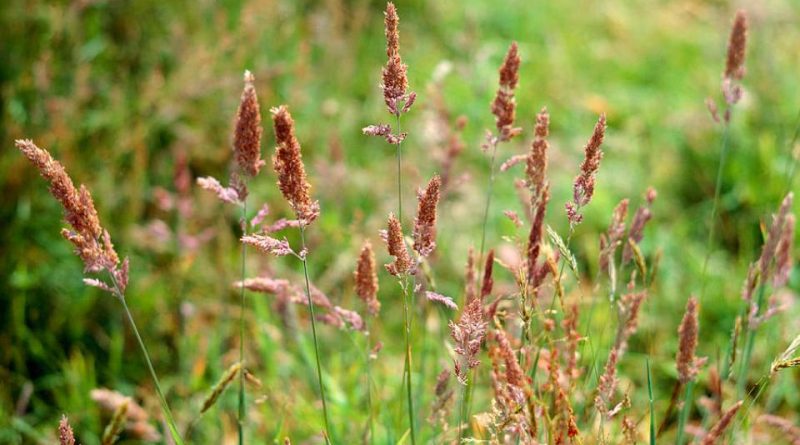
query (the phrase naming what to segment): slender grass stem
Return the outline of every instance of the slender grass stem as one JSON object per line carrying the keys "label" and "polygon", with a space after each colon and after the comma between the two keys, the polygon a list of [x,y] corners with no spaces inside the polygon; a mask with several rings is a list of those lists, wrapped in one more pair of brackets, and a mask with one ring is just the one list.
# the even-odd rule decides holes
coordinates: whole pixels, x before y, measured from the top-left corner
{"label": "slender grass stem", "polygon": [[695,381],[693,380],[687,384],[683,402],[683,406],[680,413],[676,441],[676,445],[683,445],[684,441],[684,434],[685,426],[691,411],[692,401],[692,397]]}
{"label": "slender grass stem", "polygon": [[416,444],[415,432],[414,409],[412,393],[412,382],[411,369],[412,365],[411,358],[411,349],[410,334],[411,336],[408,294],[407,283],[401,281],[401,287],[403,291],[404,315],[405,351],[405,356],[406,368],[405,375],[406,385],[407,407],[409,420],[411,441],[412,445]]}
{"label": "slender grass stem", "polygon": [[374,414],[372,396],[372,385],[371,362],[370,356],[371,352],[370,341],[370,333],[366,318],[365,317],[364,326],[367,335],[365,335],[366,349],[366,358],[367,396],[368,417],[369,427],[369,439],[368,443],[370,444],[374,443],[374,438],[375,434],[374,429]]}
{"label": "slender grass stem", "polygon": [[714,238],[716,226],[716,221],[721,190],[724,168],[729,150],[729,139],[730,125],[727,120],[723,128],[723,134],[715,186],[715,190],[709,224],[709,232],[706,245],[706,251],[701,274],[701,284],[700,301],[702,302],[705,294],[707,269],[711,254]]}
{"label": "slender grass stem", "polygon": [[486,198],[482,223],[481,245],[480,246],[478,265],[482,264],[485,248],[486,234],[488,222],[488,218],[493,192],[496,175],[495,170],[497,146],[497,142],[493,142],[492,147],[492,152],[490,162],[490,176],[488,181]]}
{"label": "slender grass stem", "polygon": [[649,435],[649,441],[650,445],[656,445],[656,423],[654,407],[654,403],[652,386],[650,365],[650,361],[649,356],[646,360],[647,382],[648,387],[649,407],[650,414]]}
{"label": "slender grass stem", "polygon": [[315,353],[316,367],[320,396],[322,402],[325,432],[325,437],[326,443],[331,443],[331,432],[324,386],[322,376],[319,348],[316,325],[314,305],[310,290],[310,283],[308,271],[306,246],[305,237],[305,225],[301,225],[300,230],[303,256],[302,254],[302,260],[305,282],[305,288],[310,315],[314,347]]}
{"label": "slender grass stem", "polygon": [[[238,410],[237,427],[239,445],[244,445],[244,426],[246,405],[244,384],[245,378],[245,372],[239,372]],[[244,364],[244,348],[245,328],[244,324],[245,308],[245,287],[242,283],[240,294],[239,346],[239,362]],[[246,276],[246,244],[241,242],[241,281],[243,284]],[[243,201],[241,221],[242,237],[246,236],[247,228],[247,201],[245,197]]]}
{"label": "slender grass stem", "polygon": [[152,363],[149,353],[127,304],[123,293],[122,293],[116,280],[112,273],[109,273],[117,297],[121,303],[142,352],[155,387],[156,392],[158,397],[172,437],[177,445],[183,445],[184,442],[179,432],[166,399],[164,395],[158,378]]}
{"label": "slender grass stem", "polygon": [[[737,380],[737,398],[741,399],[744,393],[746,387],[749,368],[754,345],[756,330],[748,321],[746,331],[746,338],[740,364],[740,371]],[[760,308],[763,306],[766,286],[762,282],[759,287],[757,298],[757,307]]]}
{"label": "slender grass stem", "polygon": [[[402,153],[401,147],[403,141],[399,141],[396,145],[396,164],[397,186],[398,212],[398,220],[402,223],[403,219],[402,206]],[[396,122],[397,134],[401,135],[401,125],[400,114],[396,113]]]}

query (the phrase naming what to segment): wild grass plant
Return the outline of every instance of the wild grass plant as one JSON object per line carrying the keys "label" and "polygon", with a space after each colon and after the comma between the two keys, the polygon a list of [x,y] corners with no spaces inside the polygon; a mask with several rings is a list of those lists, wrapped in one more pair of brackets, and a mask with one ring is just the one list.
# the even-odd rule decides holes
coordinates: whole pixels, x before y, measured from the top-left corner
{"label": "wild grass plant", "polygon": [[[554,96],[525,93],[555,80],[525,77],[526,67],[549,60],[526,46],[524,34],[492,45],[494,57],[508,47],[498,72],[480,90],[497,91],[492,102],[453,113],[462,102],[447,88],[449,64],[440,64],[425,90],[409,91],[409,78],[420,84],[427,66],[405,52],[424,34],[413,14],[400,58],[399,17],[405,7],[387,4],[383,21],[387,60],[379,84],[391,123],[375,123],[377,105],[354,118],[346,96],[325,100],[330,90],[288,88],[292,81],[327,76],[313,64],[265,65],[249,60],[237,111],[232,101],[223,107],[234,122],[207,130],[227,133],[232,152],[191,132],[191,112],[177,121],[163,114],[165,133],[152,136],[175,141],[170,160],[173,192],[158,187],[137,214],[152,213],[157,219],[130,232],[115,248],[109,235],[124,217],[108,210],[126,199],[122,183],[95,193],[74,184],[54,154],[78,140],[61,125],[33,140],[17,139],[16,147],[46,179],[69,227],[62,232],[84,264],[84,283],[113,295],[142,355],[149,382],[139,378],[125,332],[116,324],[87,317],[74,302],[67,325],[109,361],[107,367],[77,346],[48,365],[60,371],[37,369],[52,344],[32,308],[19,298],[10,299],[8,330],[14,350],[0,355],[2,370],[13,384],[0,405],[12,422],[0,426],[0,441],[67,444],[132,442],[199,443],[661,443],[763,443],[766,439],[796,443],[794,374],[798,365],[796,332],[791,325],[796,287],[792,175],[796,148],[772,161],[786,177],[764,179],[764,195],[746,233],[737,213],[759,193],[741,190],[739,169],[749,156],[743,129],[761,90],[749,86],[754,51],[745,50],[762,27],[745,10],[735,13],[722,78],[723,112],[709,101],[708,140],[714,140],[713,123],[721,125],[721,152],[697,191],[686,192],[650,173],[623,179],[634,163],[620,136],[636,119],[597,97],[579,114]],[[326,17],[334,27],[376,30],[378,10],[367,4],[348,17]],[[357,64],[345,40],[330,43],[348,74],[365,80],[380,58]],[[35,236],[23,242],[41,252],[24,260],[33,265],[61,252],[55,242],[39,245]],[[720,265],[740,271],[761,251],[743,275],[740,301]],[[235,52],[273,43],[255,41],[255,30],[225,49]],[[385,138],[392,152],[366,138],[323,134],[330,127],[356,134]],[[709,221],[708,226],[689,222],[680,234],[660,229],[674,218]],[[256,17],[259,7],[244,2],[242,11],[226,4],[227,16]],[[261,112],[266,103],[289,103],[271,108],[272,132],[262,130]],[[91,180],[82,157],[71,155],[62,162]],[[608,190],[629,180],[628,193],[642,197],[615,200]],[[496,130],[486,132],[481,155],[477,135],[493,115]],[[403,210],[413,189],[417,199],[414,219]],[[148,174],[144,168],[115,172],[116,178]],[[217,80],[238,78],[228,66],[215,73]],[[213,177],[227,163],[230,167],[227,185]],[[10,281],[34,286],[18,268]],[[301,38],[297,51],[280,52],[288,59],[305,55]],[[234,81],[222,81],[226,95],[236,98]],[[209,195],[235,207],[235,213],[214,204]],[[260,157],[275,138],[271,163]],[[149,164],[139,149],[128,162]],[[299,260],[303,273],[277,257]],[[278,180],[265,179],[269,162]],[[117,250],[131,252],[132,261],[118,257]],[[155,92],[170,89],[153,79]],[[102,227],[99,213],[115,223]],[[693,125],[685,138],[699,138]]]}

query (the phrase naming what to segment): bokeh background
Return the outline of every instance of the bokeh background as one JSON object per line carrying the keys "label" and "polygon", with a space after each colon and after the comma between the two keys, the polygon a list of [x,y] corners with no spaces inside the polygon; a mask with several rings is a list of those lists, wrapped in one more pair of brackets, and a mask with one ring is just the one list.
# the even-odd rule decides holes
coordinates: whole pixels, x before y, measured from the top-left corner
{"label": "bokeh background", "polygon": [[[108,387],[133,395],[157,416],[152,385],[117,301],[81,283],[82,265],[59,234],[62,212],[35,171],[13,146],[13,139],[30,137],[64,163],[76,183],[86,183],[120,253],[132,259],[129,299],[181,424],[189,424],[209,387],[238,356],[237,296],[231,285],[238,275],[237,213],[193,185],[196,176],[228,177],[232,126],[245,68],[253,71],[265,121],[264,158],[274,147],[267,109],[280,104],[290,105],[322,217],[309,232],[312,280],[338,304],[359,308],[350,277],[361,242],[371,239],[381,264],[387,259],[377,233],[396,204],[393,148],[360,132],[364,125],[389,121],[378,86],[385,57],[381,1],[163,0],[5,0],[0,9],[0,443],[52,443],[59,415],[68,413],[82,444],[97,444],[105,419],[88,395],[91,388]],[[798,73],[800,3],[791,0],[729,1],[558,1],[400,0],[401,49],[418,102],[405,120],[404,207],[413,209],[415,192],[440,166],[455,119],[465,115],[464,150],[453,168],[456,184],[441,205],[438,254],[433,265],[439,290],[461,302],[466,249],[478,245],[489,158],[479,149],[486,130],[494,127],[489,105],[497,85],[497,69],[511,40],[518,41],[522,58],[517,115],[524,135],[499,149],[500,161],[527,150],[536,111],[545,105],[551,113],[551,201],[547,223],[564,234],[567,226],[563,208],[597,114],[607,112],[609,129],[597,192],[571,245],[590,284],[597,270],[598,233],[606,228],[614,204],[628,196],[637,205],[648,185],[659,192],[642,248],[648,256],[661,255],[658,280],[642,314],[641,329],[621,367],[634,402],[645,411],[644,356],[652,357],[657,406],[664,410],[674,379],[675,334],[687,296],[699,292],[722,131],[703,104],[708,96],[721,103],[720,83],[730,23],[736,8],[745,7],[751,20],[744,99],[735,109],[701,320],[701,354],[718,361],[729,337],[748,263],[758,257],[763,225],[792,185],[800,107]],[[248,437],[266,444],[287,435],[304,444],[321,426],[304,309],[287,322],[276,316],[269,296],[248,296],[248,365],[264,385],[252,391]],[[356,441],[364,424],[363,336],[324,326],[322,349],[337,432]],[[404,432],[400,295],[390,277],[381,273],[383,313],[372,334],[386,345],[376,364],[382,398],[379,437],[393,444]],[[421,356],[417,377],[421,420],[427,412],[436,372],[452,363],[445,344],[447,312],[420,310],[414,342]],[[489,246],[510,251],[509,237],[524,236],[501,213],[506,209],[521,210],[513,184],[521,170],[499,174],[490,222]],[[755,348],[754,365],[762,371],[798,332],[796,308],[767,324]],[[235,438],[235,395],[230,393],[194,427],[196,443],[219,443]],[[800,408],[797,373],[786,373],[762,400],[765,409],[789,413]],[[251,202],[269,202],[274,218],[290,215],[269,168],[251,186]],[[297,281],[302,275],[298,262],[249,255],[249,276],[266,273]],[[513,278],[505,272],[497,280],[510,289]],[[796,268],[789,286],[797,292],[800,281]],[[487,409],[486,395],[478,395],[478,409]]]}

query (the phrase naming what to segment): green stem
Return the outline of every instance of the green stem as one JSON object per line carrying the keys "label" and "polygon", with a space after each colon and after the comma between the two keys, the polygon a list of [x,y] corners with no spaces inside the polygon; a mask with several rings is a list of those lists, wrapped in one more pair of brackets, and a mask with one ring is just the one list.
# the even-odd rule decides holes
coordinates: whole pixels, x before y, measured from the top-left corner
{"label": "green stem", "polygon": [[[398,209],[398,221],[402,222],[402,168],[401,170],[402,158],[401,149],[402,141],[399,141],[396,145],[396,163],[397,185]],[[400,115],[398,112],[396,115],[396,125],[398,137],[401,133],[401,126]]]}
{"label": "green stem", "polygon": [[366,347],[366,363],[367,385],[367,394],[368,414],[369,428],[370,434],[368,443],[370,444],[374,443],[374,414],[371,390],[372,386],[371,363],[370,353],[371,355],[370,338],[371,334],[368,327],[366,318],[365,317],[364,326],[367,335],[365,335]]}
{"label": "green stem", "polygon": [[711,254],[712,246],[714,239],[719,201],[719,197],[721,192],[722,180],[725,165],[729,149],[729,131],[730,125],[727,120],[723,128],[723,134],[721,150],[716,179],[714,196],[712,210],[709,223],[709,233],[706,245],[706,253],[703,264],[701,276],[701,285],[700,300],[702,303],[705,292],[707,268]]}
{"label": "green stem", "polygon": [[[245,308],[245,289],[244,282],[246,274],[246,244],[241,242],[241,279],[242,283],[241,287],[240,296],[239,345],[239,362],[244,366],[244,348],[245,328],[244,324]],[[239,445],[244,445],[244,430],[243,426],[245,418],[245,406],[244,372],[239,372],[238,412],[237,427]],[[242,236],[246,236],[247,228],[247,203],[246,198],[243,201],[241,222]]]}
{"label": "green stem", "polygon": [[184,442],[179,432],[161,387],[160,383],[153,366],[148,351],[138,330],[137,326],[127,305],[124,294],[121,291],[115,278],[112,273],[109,272],[116,295],[123,307],[130,324],[144,357],[152,379],[164,414],[173,439],[177,445],[183,445]]}
{"label": "green stem", "polygon": [[[737,381],[737,398],[742,399],[747,382],[748,371],[750,366],[751,357],[753,349],[756,330],[754,326],[751,326],[748,319],[747,325],[747,334],[740,365],[740,372]],[[763,306],[765,295],[765,283],[760,283],[757,299],[757,307],[759,310]],[[749,317],[749,311],[746,311],[745,317]]]}
{"label": "green stem", "polygon": [[411,351],[410,334],[411,336],[408,295],[406,283],[401,283],[401,287],[403,291],[404,313],[405,337],[406,349],[405,354],[406,370],[405,374],[406,380],[406,388],[408,415],[409,419],[411,441],[412,445],[416,445],[415,432],[414,412],[412,392],[412,379],[411,374],[412,370],[411,355]]}
{"label": "green stem", "polygon": [[648,387],[649,405],[650,414],[649,437],[649,441],[650,445],[656,445],[656,431],[655,427],[656,423],[655,418],[654,403],[651,378],[650,361],[649,356],[646,360],[647,382]]}
{"label": "green stem", "polygon": [[310,283],[307,264],[307,255],[305,237],[305,225],[301,225],[300,230],[303,256],[302,254],[302,259],[305,281],[305,287],[308,305],[309,307],[316,363],[316,368],[320,395],[322,403],[325,429],[325,437],[326,443],[331,443],[331,430],[329,424],[329,419],[323,382],[316,326],[314,305],[310,291]]}
{"label": "green stem", "polygon": [[490,175],[487,187],[487,192],[483,217],[482,226],[482,233],[478,265],[480,265],[482,262],[485,249],[486,231],[488,223],[488,218],[493,191],[495,180],[495,166],[496,160],[497,142],[493,142],[492,147],[492,153],[490,163]]}
{"label": "green stem", "polygon": [[684,431],[686,423],[691,410],[693,389],[695,384],[694,379],[687,384],[682,408],[680,413],[679,420],[677,436],[676,441],[676,445],[683,445],[684,437]]}

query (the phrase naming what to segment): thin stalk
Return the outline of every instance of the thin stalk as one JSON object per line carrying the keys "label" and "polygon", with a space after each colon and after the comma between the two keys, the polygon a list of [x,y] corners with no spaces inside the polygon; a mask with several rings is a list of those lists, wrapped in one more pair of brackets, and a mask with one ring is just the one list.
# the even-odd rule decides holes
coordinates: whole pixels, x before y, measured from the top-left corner
{"label": "thin stalk", "polygon": [[184,442],[178,430],[170,409],[162,390],[148,351],[126,302],[125,297],[121,291],[113,274],[109,273],[116,295],[123,307],[130,324],[144,357],[152,379],[163,411],[172,437],[177,445],[183,445]]}
{"label": "thin stalk", "polygon": [[706,253],[703,264],[701,278],[701,285],[700,300],[702,303],[705,292],[707,268],[711,253],[715,232],[717,215],[719,202],[719,197],[721,190],[723,172],[729,149],[729,134],[730,124],[727,120],[723,128],[723,135],[719,161],[718,166],[712,210],[709,223],[709,233],[706,245]]}
{"label": "thin stalk", "polygon": [[[398,208],[398,220],[402,223],[402,171],[401,166],[402,160],[401,147],[402,141],[398,141],[396,145],[396,164],[397,186]],[[401,133],[401,124],[400,115],[398,112],[396,115],[396,122],[397,134],[400,135]]]}
{"label": "thin stalk", "polygon": [[686,423],[691,410],[691,402],[695,381],[693,380],[687,384],[682,408],[680,413],[679,420],[677,436],[676,441],[676,445],[683,445],[684,439],[684,431]]}
{"label": "thin stalk", "polygon": [[406,379],[406,386],[407,404],[410,428],[411,444],[416,445],[415,433],[414,410],[412,392],[411,362],[410,323],[407,284],[408,283],[402,282],[401,287],[403,291],[405,337],[406,349],[405,353],[406,369],[405,375]]}
{"label": "thin stalk", "polygon": [[[245,381],[244,372],[239,372],[238,410],[237,427],[239,445],[244,445],[244,430],[243,426],[245,417],[245,394],[244,383]],[[242,283],[240,294],[239,347],[239,362],[244,364],[244,345],[245,329],[244,325],[245,307],[245,287]],[[241,242],[241,282],[244,283],[246,272],[246,244]],[[245,197],[243,201],[241,222],[242,236],[246,236],[247,228],[247,201]]]}
{"label": "thin stalk", "polygon": [[[747,334],[740,365],[740,372],[737,381],[737,398],[741,399],[744,392],[747,381],[747,376],[754,344],[756,329],[747,322]],[[766,284],[760,283],[757,299],[757,307],[761,308],[764,302]]]}
{"label": "thin stalk", "polygon": [[374,417],[372,397],[371,390],[372,386],[371,365],[371,361],[370,356],[371,352],[370,341],[370,333],[367,320],[365,317],[364,323],[366,323],[364,327],[367,335],[365,335],[366,347],[366,363],[367,385],[367,398],[368,410],[369,432],[370,430],[369,444],[374,443]]}
{"label": "thin stalk", "polygon": [[787,168],[787,183],[784,195],[788,193],[792,188],[793,183],[796,172],[796,168],[798,159],[794,152],[795,144],[800,136],[800,112],[799,110],[795,122],[795,127],[792,139],[789,144],[789,154],[792,159]]}
{"label": "thin stalk", "polygon": [[301,258],[302,259],[305,281],[305,287],[308,305],[309,307],[316,363],[316,368],[320,395],[322,403],[325,429],[325,437],[326,443],[330,443],[331,439],[331,432],[329,424],[329,419],[321,368],[319,349],[316,326],[314,304],[310,292],[310,283],[307,264],[307,255],[305,237],[305,225],[300,225],[300,231],[303,254]]}
{"label": "thin stalk", "polygon": [[656,445],[656,437],[654,403],[653,395],[651,377],[650,362],[649,357],[646,360],[647,382],[648,387],[649,405],[650,414],[649,437],[649,441],[650,445]]}
{"label": "thin stalk", "polygon": [[488,222],[488,218],[495,180],[495,168],[497,147],[498,143],[495,141],[492,145],[492,153],[490,163],[490,175],[487,187],[487,191],[482,226],[482,232],[478,265],[482,264],[483,256],[485,249],[486,231]]}

